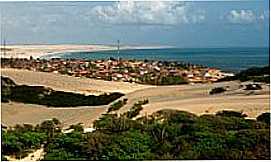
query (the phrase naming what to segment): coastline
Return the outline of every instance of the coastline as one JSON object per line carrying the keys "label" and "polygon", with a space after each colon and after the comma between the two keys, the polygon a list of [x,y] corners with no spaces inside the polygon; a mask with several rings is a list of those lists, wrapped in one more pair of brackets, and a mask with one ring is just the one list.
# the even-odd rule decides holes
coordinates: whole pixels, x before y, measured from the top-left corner
{"label": "coastline", "polygon": [[[39,44],[35,44],[31,45],[9,45],[5,46],[6,49],[5,54],[1,53],[1,57],[4,58],[30,58],[31,56],[34,58],[48,58],[61,54],[65,53],[80,52],[91,52],[106,51],[117,50],[117,47],[112,45],[96,45],[90,44],[86,45],[64,44],[51,45]],[[128,45],[124,46],[119,47],[121,50],[134,49],[153,49],[170,48],[174,48],[171,46],[137,46]],[[3,48],[2,45],[1,48]]]}

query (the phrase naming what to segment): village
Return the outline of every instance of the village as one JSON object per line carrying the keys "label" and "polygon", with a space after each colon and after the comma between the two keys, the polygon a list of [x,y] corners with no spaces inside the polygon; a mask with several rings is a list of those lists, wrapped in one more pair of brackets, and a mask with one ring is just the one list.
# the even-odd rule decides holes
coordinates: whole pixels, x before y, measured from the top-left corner
{"label": "village", "polygon": [[23,69],[32,71],[47,72],[58,73],[78,77],[84,77],[104,80],[111,81],[119,81],[135,83],[157,85],[170,85],[188,83],[202,83],[215,82],[224,77],[229,76],[233,76],[233,73],[227,73],[215,68],[210,68],[181,62],[157,61],[143,60],[145,61],[135,60],[128,60],[116,59],[112,58],[105,60],[91,60],[73,59],[53,58],[48,60],[44,59],[33,59],[31,56],[30,59],[8,58],[2,58],[1,63],[1,68],[12,68]]}

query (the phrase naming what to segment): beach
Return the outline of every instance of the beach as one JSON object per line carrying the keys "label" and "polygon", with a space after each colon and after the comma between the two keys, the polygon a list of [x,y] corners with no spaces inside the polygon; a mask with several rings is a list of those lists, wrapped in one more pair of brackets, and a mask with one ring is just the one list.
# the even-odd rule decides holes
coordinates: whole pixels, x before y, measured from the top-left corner
{"label": "beach", "polygon": [[[80,45],[70,44],[50,45],[40,45],[36,44],[38,45],[6,45],[5,48],[6,50],[5,55],[2,51],[1,56],[1,57],[10,58],[27,58],[29,59],[31,55],[34,58],[49,58],[53,57],[57,54],[60,54],[74,52],[91,52],[104,51],[117,50],[117,46],[115,45]],[[153,49],[166,48],[170,48],[170,46],[134,46],[124,45],[126,46],[121,46],[120,49]],[[5,46],[1,46],[2,49]]]}
{"label": "beach", "polygon": [[[17,84],[38,85],[47,86],[56,90],[68,91],[87,94],[90,94],[94,92],[97,94],[105,92],[121,92],[125,94],[124,98],[128,98],[128,103],[116,113],[123,113],[130,109],[138,100],[148,99],[149,103],[143,106],[144,109],[141,111],[139,117],[143,115],[149,115],[154,112],[163,109],[173,109],[192,112],[198,115],[207,114],[212,114],[222,110],[226,110],[241,111],[248,115],[249,118],[255,118],[262,113],[269,112],[270,92],[269,85],[265,84],[262,85],[263,89],[256,91],[248,91],[240,89],[240,85],[248,84],[250,83],[242,83],[238,81],[224,82],[209,84],[181,85],[171,86],[149,86],[129,83],[109,81],[104,81],[85,78],[80,78],[65,76],[59,74],[10,69],[1,69],[2,76],[7,76],[14,80]],[[84,123],[84,127],[91,127],[93,121],[106,112],[109,105],[103,106],[93,106],[57,108],[35,105],[10,102],[12,103],[2,103],[2,123],[9,126],[26,123],[37,124],[44,120],[55,117],[61,120],[65,126],[78,123]],[[229,86],[229,90],[223,94],[209,95],[209,92],[213,87]]]}

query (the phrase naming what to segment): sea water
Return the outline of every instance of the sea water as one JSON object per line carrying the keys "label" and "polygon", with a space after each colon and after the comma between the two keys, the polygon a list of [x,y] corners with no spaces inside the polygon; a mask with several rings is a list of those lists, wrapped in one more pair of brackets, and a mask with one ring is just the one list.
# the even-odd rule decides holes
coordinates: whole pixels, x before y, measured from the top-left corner
{"label": "sea water", "polygon": [[116,50],[109,51],[89,52],[81,52],[67,53],[60,55],[63,58],[89,59],[104,59],[115,58],[145,60],[145,59],[150,60],[173,61],[181,61],[194,64],[198,64],[210,67],[215,67],[225,71],[237,72],[251,67],[256,67],[269,65],[269,48],[166,48],[164,49],[142,49],[120,50],[119,54]]}

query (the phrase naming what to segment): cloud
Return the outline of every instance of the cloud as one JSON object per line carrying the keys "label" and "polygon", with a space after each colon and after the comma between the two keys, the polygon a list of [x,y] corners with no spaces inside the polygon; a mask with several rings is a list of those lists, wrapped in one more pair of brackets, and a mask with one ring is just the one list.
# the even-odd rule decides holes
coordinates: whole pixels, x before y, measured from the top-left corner
{"label": "cloud", "polygon": [[265,15],[261,14],[262,15],[257,15],[254,11],[250,10],[231,10],[228,14],[227,12],[226,18],[228,21],[229,22],[233,24],[249,24],[258,22],[259,20],[263,20],[265,19]]}
{"label": "cloud", "polygon": [[198,11],[193,11],[188,4],[184,2],[164,1],[146,1],[144,2],[140,1],[134,2],[136,1],[122,1],[116,2],[110,5],[97,6],[92,9],[91,12],[92,17],[95,17],[98,22],[110,24],[126,24],[130,25],[134,24],[143,25],[172,25],[194,23],[199,23],[204,21],[205,17],[204,12]]}

